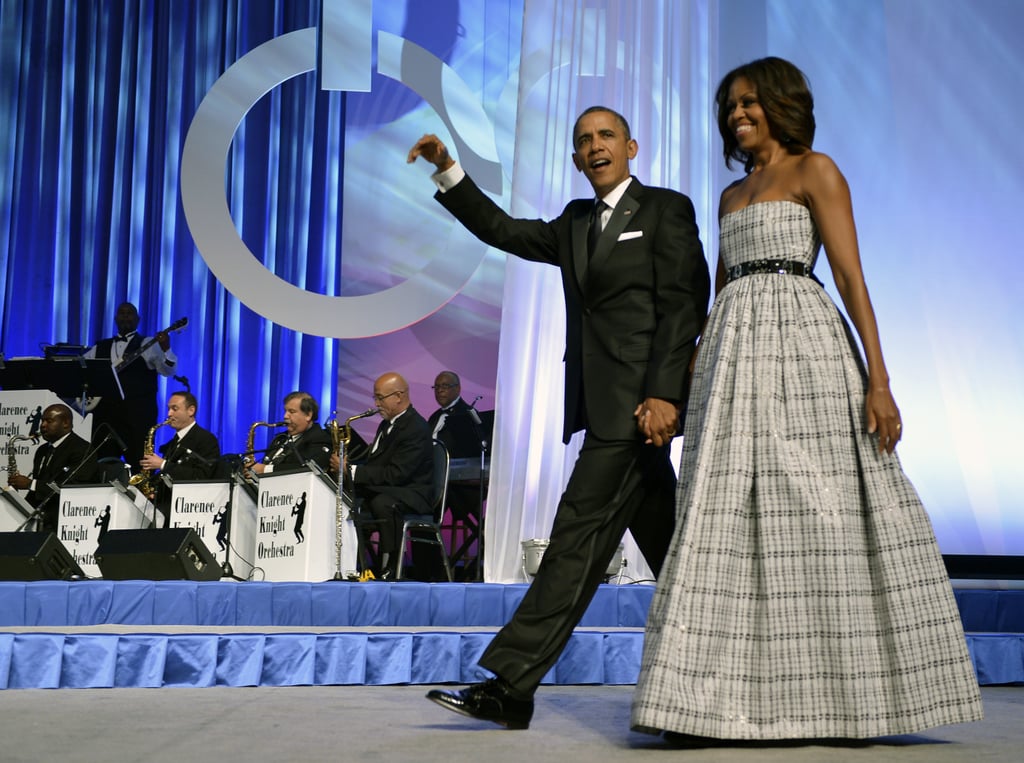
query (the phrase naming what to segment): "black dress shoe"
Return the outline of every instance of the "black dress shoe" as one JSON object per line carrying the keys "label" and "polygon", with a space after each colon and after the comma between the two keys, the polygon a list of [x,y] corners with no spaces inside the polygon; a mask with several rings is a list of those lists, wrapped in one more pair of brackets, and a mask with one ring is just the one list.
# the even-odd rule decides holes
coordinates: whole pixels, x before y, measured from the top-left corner
{"label": "black dress shoe", "polygon": [[514,696],[511,688],[502,680],[496,678],[455,691],[441,690],[431,690],[426,695],[428,699],[457,713],[470,717],[493,722],[510,729],[527,729],[534,710],[534,702],[532,698],[523,699],[519,696]]}

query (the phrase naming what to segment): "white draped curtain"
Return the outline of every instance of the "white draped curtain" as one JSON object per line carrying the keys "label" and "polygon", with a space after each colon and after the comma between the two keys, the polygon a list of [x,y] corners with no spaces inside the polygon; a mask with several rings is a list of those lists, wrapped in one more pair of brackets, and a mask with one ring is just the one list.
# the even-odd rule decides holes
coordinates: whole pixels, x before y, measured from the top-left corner
{"label": "white draped curtain", "polygon": [[[554,217],[571,198],[593,196],[590,186],[572,165],[571,131],[577,114],[591,105],[604,105],[623,113],[640,148],[630,170],[645,184],[670,187],[688,194],[695,203],[704,242],[711,228],[709,130],[711,122],[708,62],[709,17],[707,1],[681,3],[673,0],[526,0],[518,90],[511,212],[516,217]],[[521,541],[548,538],[556,507],[575,461],[581,438],[578,434],[568,448],[561,441],[565,323],[560,275],[557,269],[508,257],[499,348],[495,435],[485,531],[485,578],[492,582],[525,581]],[[624,580],[650,580],[651,574],[631,539],[626,539]]]}

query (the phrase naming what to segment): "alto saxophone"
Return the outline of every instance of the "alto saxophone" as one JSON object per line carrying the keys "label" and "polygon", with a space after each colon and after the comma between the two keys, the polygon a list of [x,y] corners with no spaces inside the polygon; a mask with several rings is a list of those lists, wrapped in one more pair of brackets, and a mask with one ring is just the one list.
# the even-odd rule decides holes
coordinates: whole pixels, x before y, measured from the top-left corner
{"label": "alto saxophone", "polygon": [[24,435],[19,434],[10,438],[7,443],[8,461],[8,473],[7,480],[9,486],[11,477],[19,474],[17,463],[17,451],[14,446],[15,442],[31,440],[34,446],[39,443],[40,435],[36,434]]}
{"label": "alto saxophone", "polygon": [[339,472],[337,476],[336,495],[336,534],[335,538],[336,554],[336,568],[334,580],[344,580],[344,573],[342,565],[343,530],[345,521],[343,495],[344,474],[347,458],[347,447],[351,439],[351,421],[367,417],[379,413],[379,409],[375,407],[350,417],[345,422],[343,426],[339,426],[335,411],[334,416],[327,424],[331,435],[334,456],[338,455],[339,463]]}
{"label": "alto saxophone", "polygon": [[[144,496],[152,502],[155,498],[157,487],[157,483],[153,478],[152,470],[148,469],[142,469],[139,473],[132,476],[129,481],[130,485],[137,487]],[[155,433],[159,428],[170,424],[170,417],[162,422],[155,425],[149,429],[144,444],[144,456],[155,455],[154,445]]]}

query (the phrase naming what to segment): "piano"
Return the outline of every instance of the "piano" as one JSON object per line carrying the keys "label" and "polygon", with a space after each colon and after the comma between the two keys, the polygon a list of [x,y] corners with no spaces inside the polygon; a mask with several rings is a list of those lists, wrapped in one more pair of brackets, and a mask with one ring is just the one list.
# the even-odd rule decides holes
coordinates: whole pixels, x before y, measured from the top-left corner
{"label": "piano", "polygon": [[483,470],[481,470],[481,459],[478,457],[468,457],[466,458],[451,458],[449,464],[449,482],[479,482],[482,476],[485,482],[489,477],[489,458],[485,458],[483,466]]}

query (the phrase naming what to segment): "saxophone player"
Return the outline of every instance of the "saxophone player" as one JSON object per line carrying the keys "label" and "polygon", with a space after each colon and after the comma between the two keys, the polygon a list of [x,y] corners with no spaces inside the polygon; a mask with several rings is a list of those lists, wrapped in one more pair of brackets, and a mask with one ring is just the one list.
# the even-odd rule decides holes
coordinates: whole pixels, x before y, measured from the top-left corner
{"label": "saxophone player", "polygon": [[329,467],[329,460],[332,449],[332,443],[329,433],[321,427],[317,420],[319,410],[317,401],[310,394],[296,390],[285,397],[283,421],[288,430],[275,437],[266,450],[262,462],[252,465],[252,471],[261,475],[285,469],[298,469],[311,460],[326,471]]}
{"label": "saxophone player", "polygon": [[[218,438],[211,432],[197,424],[196,419],[198,404],[196,397],[189,391],[175,391],[168,397],[166,422],[176,433],[159,448],[159,455],[147,448],[140,462],[142,468],[150,472],[158,472],[175,480],[201,480],[215,477],[220,461],[220,448]],[[154,504],[164,517],[163,526],[167,527],[169,522],[171,490],[161,479],[157,484]]]}
{"label": "saxophone player", "polygon": [[433,485],[433,456],[431,431],[426,421],[412,405],[407,381],[395,371],[381,375],[374,383],[373,400],[382,418],[365,463],[347,465],[364,516],[369,518],[362,523],[363,547],[368,547],[369,536],[375,529],[378,533],[378,548],[377,569],[373,570],[375,577],[387,581],[396,579],[403,560],[404,550],[401,545],[403,521],[406,514],[430,514]]}
{"label": "saxophone player", "polygon": [[72,413],[68,405],[54,404],[44,410],[39,426],[40,434],[44,442],[34,453],[32,477],[18,474],[9,476],[10,487],[21,490],[28,490],[25,500],[39,511],[41,531],[56,533],[59,503],[56,492],[51,488],[51,483],[61,486],[66,482],[87,483],[94,480],[99,467],[87,441],[72,431],[73,424]]}

